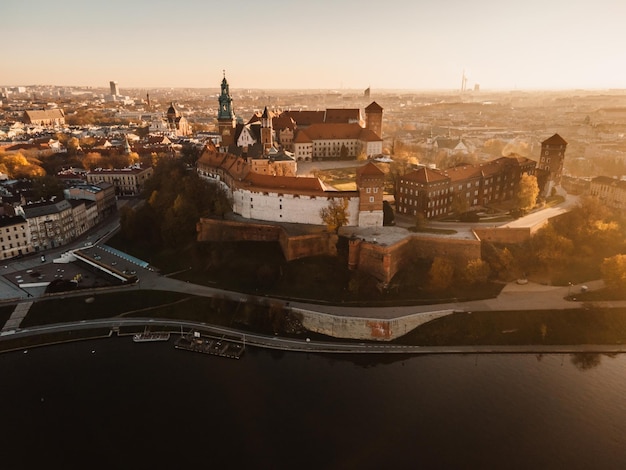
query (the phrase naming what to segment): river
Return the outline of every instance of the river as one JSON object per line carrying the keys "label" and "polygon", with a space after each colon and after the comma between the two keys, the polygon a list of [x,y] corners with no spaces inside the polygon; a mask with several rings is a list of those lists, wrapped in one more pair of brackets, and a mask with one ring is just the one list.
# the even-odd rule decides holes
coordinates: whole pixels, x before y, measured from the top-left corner
{"label": "river", "polygon": [[386,468],[623,468],[626,462],[626,355],[609,356],[535,355],[424,355],[420,356],[322,355],[262,350],[249,347],[239,361],[174,349],[172,339],[166,343],[133,343],[130,337],[112,337],[0,354],[0,376],[2,468],[131,468],[181,468],[185,466],[243,468],[381,469]]}

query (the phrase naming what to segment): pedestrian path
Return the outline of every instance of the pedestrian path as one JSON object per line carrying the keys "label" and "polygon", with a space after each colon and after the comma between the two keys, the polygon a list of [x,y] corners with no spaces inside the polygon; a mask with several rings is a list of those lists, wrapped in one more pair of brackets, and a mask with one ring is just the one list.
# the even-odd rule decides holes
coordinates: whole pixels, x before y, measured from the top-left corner
{"label": "pedestrian path", "polygon": [[2,329],[2,331],[14,330],[18,328],[23,320],[26,316],[33,302],[24,302],[17,304],[14,311]]}

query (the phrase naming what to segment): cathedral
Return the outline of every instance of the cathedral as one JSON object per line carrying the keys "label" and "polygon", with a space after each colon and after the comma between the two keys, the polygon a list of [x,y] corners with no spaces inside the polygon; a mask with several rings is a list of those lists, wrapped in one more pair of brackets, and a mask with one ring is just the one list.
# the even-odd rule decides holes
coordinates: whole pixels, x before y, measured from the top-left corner
{"label": "cathedral", "polygon": [[[266,108],[252,117],[246,124],[237,123],[227,80],[224,75],[219,98],[218,125],[222,143],[218,146],[208,143],[198,160],[197,170],[200,175],[221,185],[232,197],[234,212],[247,219],[267,221],[322,225],[321,211],[334,201],[346,206],[348,217],[347,226],[371,227],[382,226],[384,174],[374,163],[366,163],[357,170],[356,191],[340,191],[323,183],[318,177],[297,177],[297,160],[340,157],[355,158],[364,152],[369,156],[381,154],[383,140],[373,131],[382,129],[382,108],[374,103],[366,108],[366,128],[359,123],[359,110],[328,110],[315,115],[307,114],[298,125],[298,112],[273,113]],[[295,146],[305,140],[312,144],[311,152],[306,156],[298,157],[298,153],[286,149],[291,143]],[[318,136],[332,133],[332,145],[325,145],[326,151],[315,153]],[[380,143],[380,146],[368,147],[372,143]]]}

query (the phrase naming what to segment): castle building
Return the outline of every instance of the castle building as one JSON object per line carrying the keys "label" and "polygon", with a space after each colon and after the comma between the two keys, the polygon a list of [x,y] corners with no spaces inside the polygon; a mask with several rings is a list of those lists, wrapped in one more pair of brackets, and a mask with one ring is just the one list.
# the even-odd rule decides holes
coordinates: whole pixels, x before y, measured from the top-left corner
{"label": "castle building", "polygon": [[382,126],[383,108],[377,103],[374,101],[365,108],[366,122],[365,128],[372,130],[377,136],[382,137]]}
{"label": "castle building", "polygon": [[[368,163],[357,171],[357,191],[341,191],[326,185],[316,177],[297,177],[297,160],[310,160],[314,158],[355,158],[362,153],[372,156],[382,154],[382,139],[371,129],[364,126],[359,109],[330,109],[322,114],[305,114],[309,119],[303,129],[298,127],[298,113],[275,113],[265,107],[262,113],[255,113],[247,124],[236,125],[228,83],[224,75],[219,98],[218,124],[222,142],[219,149],[214,145],[207,145],[197,163],[197,171],[203,177],[218,183],[232,196],[234,212],[245,218],[267,221],[323,225],[320,213],[332,201],[347,202],[348,226],[383,226],[383,198],[384,174],[374,163]],[[368,122],[378,130],[382,125],[382,108],[374,103],[369,107]],[[291,154],[275,137],[278,133],[289,147],[293,146],[295,154]],[[281,126],[277,133],[276,125]]]}
{"label": "castle building", "polygon": [[333,108],[322,111],[295,111],[273,112],[265,107],[262,113],[255,113],[246,124],[236,124],[228,83],[224,75],[219,98],[218,125],[222,141],[220,151],[255,157],[259,154],[266,156],[270,153],[270,149],[276,146],[286,151],[293,152],[296,161],[306,161],[338,158],[353,159],[361,155],[373,157],[382,155],[382,124],[383,108],[375,102],[366,107],[364,120],[360,109],[356,108],[339,109]]}
{"label": "castle building", "polygon": [[396,198],[397,213],[414,216],[421,213],[426,219],[444,216],[454,212],[461,212],[493,203],[510,200],[515,196],[522,174],[534,175],[536,162],[524,157],[502,157],[487,163],[476,165],[462,165],[444,170],[437,170],[424,167],[409,173],[400,178]]}

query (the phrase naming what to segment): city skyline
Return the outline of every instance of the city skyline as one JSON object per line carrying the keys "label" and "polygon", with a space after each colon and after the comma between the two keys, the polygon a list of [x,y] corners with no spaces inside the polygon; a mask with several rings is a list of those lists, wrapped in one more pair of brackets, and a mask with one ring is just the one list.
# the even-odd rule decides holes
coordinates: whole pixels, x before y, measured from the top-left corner
{"label": "city skyline", "polygon": [[66,0],[54,3],[36,0],[12,3],[5,6],[5,21],[0,37],[5,45],[1,86],[36,85],[89,86],[106,88],[113,79],[123,88],[217,88],[224,69],[233,88],[277,89],[363,89],[460,90],[464,73],[468,90],[477,84],[484,90],[519,89],[600,89],[625,87],[626,53],[622,48],[626,35],[619,22],[626,16],[626,5],[612,0],[599,0],[592,5],[582,0],[572,0],[563,8],[536,0],[523,3],[480,0],[470,4],[456,0],[410,2],[391,0],[376,8],[357,2],[321,0],[312,5],[276,0],[230,4],[184,0],[175,4],[141,0],[130,3],[114,0],[102,5]]}

